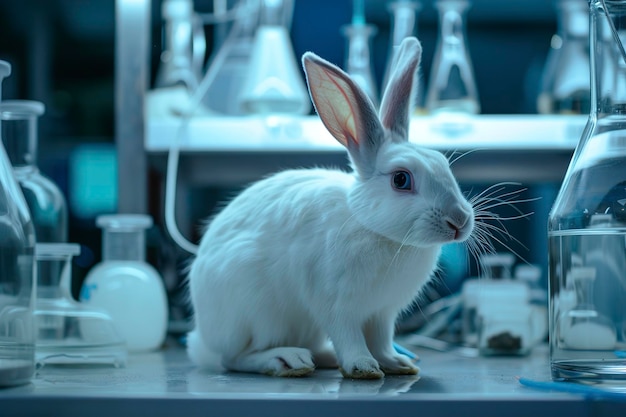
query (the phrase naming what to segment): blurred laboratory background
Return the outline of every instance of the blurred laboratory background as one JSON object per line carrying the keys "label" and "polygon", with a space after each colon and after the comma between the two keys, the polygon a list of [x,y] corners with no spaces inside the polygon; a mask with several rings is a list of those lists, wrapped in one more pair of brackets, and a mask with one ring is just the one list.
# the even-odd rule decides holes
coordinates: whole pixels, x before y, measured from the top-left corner
{"label": "blurred laboratory background", "polygon": [[[235,0],[193,0],[192,5],[199,20],[200,34],[191,35],[200,62],[190,64],[196,79],[178,76],[166,66],[173,65],[168,28],[176,19],[176,11],[166,7],[167,0],[149,0],[148,26],[138,40],[130,29],[116,40],[116,30],[121,31],[120,8],[133,8],[129,1],[75,0],[0,0],[0,59],[12,64],[12,75],[4,80],[3,99],[24,99],[44,102],[46,111],[39,115],[37,163],[41,172],[57,185],[67,201],[68,241],[80,243],[81,251],[74,257],[72,290],[76,298],[88,272],[102,260],[101,232],[96,223],[97,216],[124,211],[146,211],[155,223],[146,230],[146,257],[163,278],[170,305],[170,322],[187,316],[184,305],[183,272],[190,258],[170,237],[164,222],[166,149],[129,156],[123,162],[116,149],[116,136],[136,120],[143,121],[142,108],[125,107],[138,114],[120,127],[119,109],[141,92],[119,89],[115,76],[142,78],[141,68],[130,66],[115,70],[121,59],[120,47],[145,40],[146,91],[183,82],[189,89],[195,87],[227,38]],[[581,44],[582,58],[570,64],[554,63],[568,40],[566,26],[571,24],[587,40],[586,0],[481,0],[437,2],[433,0],[406,1],[366,0],[358,11],[359,0],[296,0],[274,17],[269,5],[264,19],[278,19],[288,31],[288,45],[296,58],[310,50],[362,78],[363,86],[373,86],[372,100],[378,100],[392,57],[394,32],[414,33],[422,42],[423,50],[417,106],[423,114],[436,113],[438,100],[451,92],[437,90],[438,77],[445,77],[444,85],[459,81],[467,114],[497,115],[584,114],[588,111],[588,64],[585,60],[585,42]],[[528,263],[538,266],[544,284],[547,270],[547,216],[573,148],[562,153],[554,164],[533,152],[500,157],[493,162],[500,172],[493,180],[479,176],[459,177],[461,188],[471,195],[502,179],[521,182],[510,189],[520,191],[518,209],[533,216],[506,224],[514,239],[499,236],[505,246],[495,242],[497,252],[514,250],[519,256],[503,261],[510,267]],[[290,159],[290,153],[259,157],[247,153],[221,163],[232,167],[230,173],[210,171],[178,189],[177,214],[183,235],[197,243],[203,221],[216,212],[221,204],[253,179],[250,166],[263,162],[260,174],[294,165],[345,164],[345,155],[331,156],[316,151]],[[140,168],[145,160],[145,190],[125,190],[142,200],[136,204],[121,201],[120,183],[136,178],[117,178],[136,157]],[[451,252],[450,277],[438,292],[456,292],[461,286],[455,279],[477,273],[468,262]],[[230,107],[227,93],[215,92],[203,99],[205,107],[223,114],[237,116],[242,109]],[[540,170],[516,179],[517,169],[507,166],[508,157],[524,170],[524,159],[538,156],[548,172],[544,177]],[[574,70],[567,76],[568,100],[557,101],[554,84],[562,67]],[[456,54],[448,55],[440,39],[454,38],[459,45]],[[188,170],[203,164],[201,156],[189,160]],[[314,114],[306,95],[306,106],[294,113]],[[216,77],[235,77],[237,72],[224,70]],[[219,80],[211,88],[226,86],[229,80]],[[246,134],[244,127],[231,135]],[[501,131],[503,142],[507,136],[506,128]],[[458,60],[451,68],[447,59]],[[298,65],[296,77],[304,76]],[[142,49],[134,54],[143,60]],[[446,30],[443,21],[453,25]],[[255,109],[253,100],[248,109]]]}

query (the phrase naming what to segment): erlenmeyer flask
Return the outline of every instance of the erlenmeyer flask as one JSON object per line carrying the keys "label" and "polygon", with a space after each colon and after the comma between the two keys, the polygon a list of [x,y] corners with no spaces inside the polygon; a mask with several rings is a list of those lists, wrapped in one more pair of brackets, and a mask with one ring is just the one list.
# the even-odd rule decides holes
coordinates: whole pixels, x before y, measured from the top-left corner
{"label": "erlenmeyer flask", "polygon": [[[626,55],[619,36],[620,31],[626,29],[626,3],[622,1],[589,0],[590,10],[589,42],[590,46],[591,100],[589,118],[550,214],[548,224],[549,258],[550,356],[553,377],[575,380],[591,380],[599,382],[614,380],[626,380],[626,359],[619,358],[615,351],[626,351],[626,308],[626,279],[623,272],[626,268],[626,92],[623,84],[617,81],[624,77]],[[572,335],[566,336],[562,332],[583,327],[562,328],[559,321],[567,312],[564,305],[571,309],[571,299],[575,288],[579,297],[582,287],[587,289],[592,281],[594,290],[583,291],[588,294],[594,293],[593,298],[583,302],[594,307],[583,309],[587,315],[594,314],[608,319],[600,327],[594,326],[596,333],[584,333],[585,338],[599,338],[602,331],[605,343],[592,346],[572,341]],[[580,279],[578,271],[581,267],[595,269],[595,278]],[[614,344],[606,338],[615,333]]]}
{"label": "erlenmeyer flask", "polygon": [[288,31],[293,13],[293,0],[262,0],[260,15],[260,25],[255,34],[251,59],[247,75],[239,98],[244,112],[251,114],[286,113],[297,114],[306,114],[310,111],[311,105],[310,99],[302,77],[302,71],[298,61],[295,56]]}
{"label": "erlenmeyer flask", "polygon": [[589,58],[589,25],[587,0],[558,0],[557,5],[557,33],[552,37],[550,50],[547,57],[541,84],[541,89],[537,103],[538,112],[542,114],[588,114],[590,107]]}
{"label": "erlenmeyer flask", "polygon": [[[388,6],[388,10],[391,16],[391,31],[388,55],[382,85],[381,91],[384,92],[391,74],[399,46],[403,39],[410,36],[415,36],[417,31],[417,13],[421,10],[421,6],[420,2],[412,0],[400,0],[390,2]],[[419,76],[419,72],[416,72],[416,94],[414,103],[416,112],[423,112],[424,85],[423,78]]]}
{"label": "erlenmeyer flask", "polygon": [[[35,231],[25,199],[13,174],[12,167],[0,141],[0,387],[26,383],[32,378],[34,371],[34,356],[35,336],[33,315],[35,298],[35,262],[34,257],[35,241]],[[0,99],[2,79],[10,74],[10,64],[0,60]]]}
{"label": "erlenmeyer flask", "polygon": [[476,84],[467,44],[465,24],[465,15],[470,5],[469,0],[436,0],[435,5],[439,13],[439,36],[428,88],[426,107],[431,114],[459,113],[464,114],[476,114],[480,112],[480,108]]}
{"label": "erlenmeyer flask", "polygon": [[38,149],[38,119],[44,112],[45,108],[42,102],[26,100],[7,100],[0,103],[0,117],[2,121],[2,140],[11,163],[13,167],[15,176],[20,184],[30,210],[35,229],[38,242],[67,242],[68,220],[67,204],[64,196],[58,186],[52,181],[41,173],[37,165]]}
{"label": "erlenmeyer flask", "polygon": [[237,22],[230,24],[229,33],[237,31],[228,36],[229,40],[216,45],[216,50],[208,64],[212,64],[215,57],[221,48],[226,48],[224,57],[213,81],[208,88],[203,100],[204,104],[212,111],[227,115],[241,115],[246,113],[242,107],[239,97],[241,93],[248,74],[253,50],[254,38],[259,22],[259,0],[240,0],[235,7]]}

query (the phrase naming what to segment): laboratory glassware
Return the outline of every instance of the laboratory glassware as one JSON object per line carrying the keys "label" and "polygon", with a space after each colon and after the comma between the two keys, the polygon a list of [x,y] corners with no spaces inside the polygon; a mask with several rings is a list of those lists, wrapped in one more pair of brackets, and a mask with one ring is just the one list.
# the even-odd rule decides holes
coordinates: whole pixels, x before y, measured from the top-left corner
{"label": "laboratory glassware", "polygon": [[303,79],[301,66],[294,53],[290,38],[289,31],[294,8],[293,0],[262,0],[260,11],[260,24],[256,31],[254,39],[248,72],[239,97],[243,111],[248,114],[267,114],[276,113],[299,114],[308,114],[311,107],[310,99]]}
{"label": "laboratory glassware", "polygon": [[218,113],[228,115],[241,115],[245,114],[239,98],[248,74],[253,49],[255,33],[259,23],[259,0],[240,0],[233,8],[236,21],[230,25],[229,32],[233,38],[229,41],[225,41],[216,46],[216,52],[210,61],[211,65],[220,48],[226,48],[215,77],[208,88],[203,100],[204,104],[211,110]]}
{"label": "laboratory glassware", "polygon": [[[36,267],[34,258],[35,242],[35,231],[27,205],[4,149],[0,141],[0,387],[27,383],[33,376],[35,367],[34,358],[35,337],[33,312],[35,300],[35,276]],[[10,75],[11,67],[7,62],[0,61],[0,98],[2,97],[1,86],[3,78]]]}
{"label": "laboratory glassware", "polygon": [[626,281],[624,273],[626,265],[626,92],[616,90],[625,86],[615,82],[624,76],[626,55],[619,33],[626,28],[626,3],[621,1],[589,0],[589,33],[591,85],[591,100],[589,117],[549,216],[548,226],[549,256],[550,361],[552,378],[595,382],[626,381],[626,359],[622,356],[626,349]]}
{"label": "laboratory glassware", "polygon": [[164,0],[161,9],[164,22],[163,37],[164,49],[160,56],[160,61],[155,83],[156,88],[171,87],[182,83],[191,91],[198,86],[205,57],[206,47],[204,28],[200,19],[194,11],[194,0]]}
{"label": "laboratory glassware", "polygon": [[588,0],[558,0],[557,5],[557,32],[552,38],[541,82],[541,90],[538,97],[537,106],[538,112],[542,114],[588,114],[590,109],[589,36]]}
{"label": "laboratory glassware", "polygon": [[[391,33],[387,60],[382,85],[381,91],[384,92],[392,72],[395,66],[395,61],[398,49],[400,44],[405,37],[416,36],[417,28],[417,15],[421,9],[421,3],[413,0],[398,0],[389,3],[388,8],[391,18]],[[416,112],[423,112],[424,83],[419,70],[416,73],[416,79],[414,83],[416,87],[414,106]]]}
{"label": "laboratory glassware", "polygon": [[379,97],[376,85],[372,62],[371,49],[371,43],[373,38],[377,32],[377,28],[373,25],[366,23],[365,19],[364,0],[353,0],[353,14],[351,23],[341,28],[342,35],[346,38],[346,56],[344,69],[351,77],[365,92],[377,108],[379,104]]}
{"label": "laboratory glassware", "polygon": [[152,226],[152,219],[149,215],[132,214],[100,215],[96,220],[96,225],[102,229],[102,261],[90,270],[80,291],[80,300],[88,305],[102,309],[112,316],[118,332],[125,341],[130,352],[155,350],[161,346],[166,335],[168,316],[168,301],[161,275],[145,260],[145,230]]}
{"label": "laboratory glassware", "polygon": [[37,164],[38,156],[38,119],[45,111],[44,104],[38,101],[22,100],[5,100],[0,105],[0,117],[2,121],[2,140],[13,168],[14,174],[20,185],[30,210],[35,227],[37,242],[66,242],[68,231],[68,212],[66,200],[58,186],[40,171]]}
{"label": "laboratory glassware", "polygon": [[104,311],[74,300],[71,294],[72,268],[72,258],[80,253],[79,244],[63,243],[37,243],[36,248],[37,267],[57,272],[55,279],[46,285],[38,285],[35,312],[36,335],[35,358],[37,366],[69,364],[109,364],[117,367],[125,365],[127,353],[124,339],[119,335],[111,317]]}
{"label": "laboratory glassware", "polygon": [[466,13],[471,3],[467,0],[437,0],[435,4],[439,15],[439,32],[436,51],[430,76],[426,101],[427,110],[432,114],[475,114],[480,113],[480,107],[477,88],[467,42],[466,27]]}

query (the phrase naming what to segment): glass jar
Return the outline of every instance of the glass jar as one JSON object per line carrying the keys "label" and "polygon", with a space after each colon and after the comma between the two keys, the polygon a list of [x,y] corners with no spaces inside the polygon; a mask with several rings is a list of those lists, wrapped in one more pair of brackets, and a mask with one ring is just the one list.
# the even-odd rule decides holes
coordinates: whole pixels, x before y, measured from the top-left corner
{"label": "glass jar", "polygon": [[[3,146],[0,145],[0,387],[27,383],[34,375],[34,356],[35,336],[33,315],[35,296],[35,269],[34,252],[36,240],[34,228],[26,202],[18,184],[14,177],[12,168]],[[0,99],[2,79],[10,74],[10,64],[0,60]]]}
{"label": "glass jar", "polygon": [[550,214],[548,223],[549,259],[550,358],[552,377],[558,379],[604,382],[617,380],[626,381],[626,359],[622,356],[626,348],[626,274],[626,153],[626,84],[622,83],[626,76],[626,55],[621,38],[626,28],[626,1],[589,0],[589,33],[591,85],[591,109],[587,123]]}

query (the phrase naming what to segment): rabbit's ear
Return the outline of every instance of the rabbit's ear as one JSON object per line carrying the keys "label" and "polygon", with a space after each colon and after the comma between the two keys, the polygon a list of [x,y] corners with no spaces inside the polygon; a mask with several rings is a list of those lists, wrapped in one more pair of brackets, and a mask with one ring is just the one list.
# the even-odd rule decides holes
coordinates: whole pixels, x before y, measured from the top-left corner
{"label": "rabbit's ear", "polygon": [[310,94],[315,108],[323,123],[334,138],[347,148],[357,171],[362,177],[369,177],[373,173],[377,151],[385,138],[384,130],[373,105],[364,91],[341,69],[310,52],[303,54],[302,60],[306,75]]}
{"label": "rabbit's ear", "polygon": [[393,62],[392,73],[382,99],[380,113],[383,126],[396,134],[391,136],[395,139],[408,140],[408,132],[411,112],[413,103],[416,73],[420,62],[422,51],[420,42],[414,37],[406,37],[400,45],[396,57]]}

